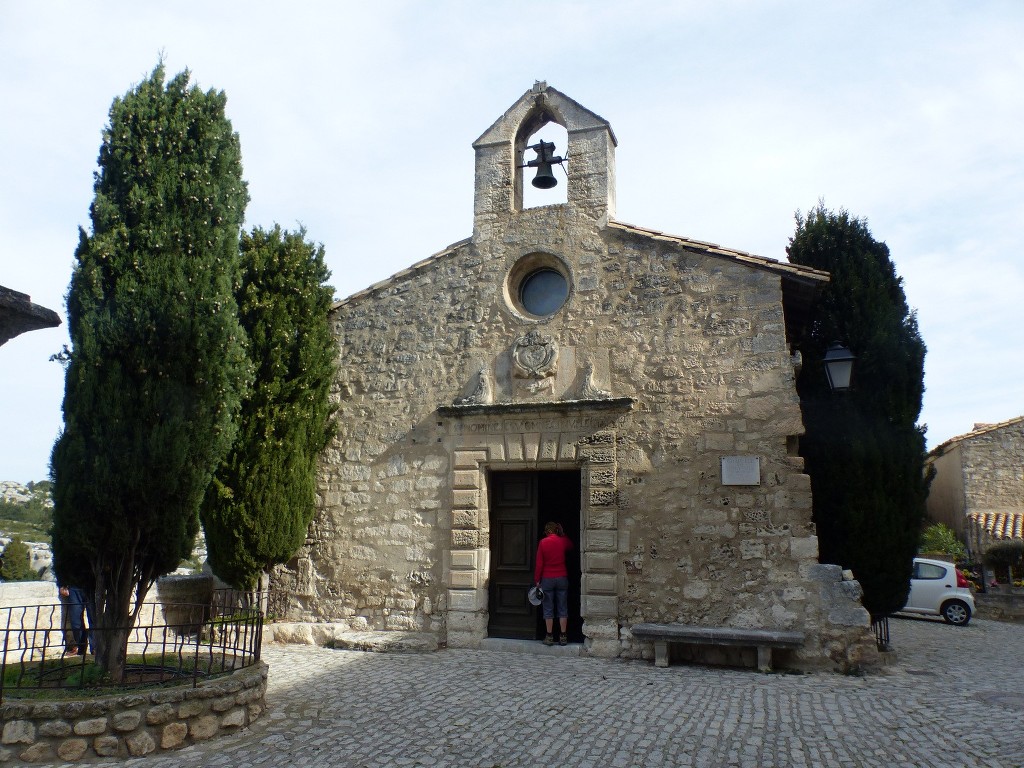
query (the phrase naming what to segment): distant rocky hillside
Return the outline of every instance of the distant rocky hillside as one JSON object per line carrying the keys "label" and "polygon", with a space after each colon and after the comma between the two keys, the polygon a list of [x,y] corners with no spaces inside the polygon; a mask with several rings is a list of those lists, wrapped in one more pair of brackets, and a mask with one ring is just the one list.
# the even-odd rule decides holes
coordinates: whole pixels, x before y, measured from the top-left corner
{"label": "distant rocky hillside", "polygon": [[35,499],[48,508],[53,508],[53,502],[49,492],[50,483],[46,481],[26,485],[13,481],[0,481],[0,502],[20,504],[26,504]]}
{"label": "distant rocky hillside", "polygon": [[[0,481],[0,552],[15,534],[31,548],[31,567],[39,574],[42,580],[54,580],[52,569],[52,555],[48,538],[53,503],[50,493],[50,483],[46,481],[25,485],[12,481]],[[196,570],[205,562],[207,556],[204,537],[201,530],[192,556],[176,573],[188,574]]]}

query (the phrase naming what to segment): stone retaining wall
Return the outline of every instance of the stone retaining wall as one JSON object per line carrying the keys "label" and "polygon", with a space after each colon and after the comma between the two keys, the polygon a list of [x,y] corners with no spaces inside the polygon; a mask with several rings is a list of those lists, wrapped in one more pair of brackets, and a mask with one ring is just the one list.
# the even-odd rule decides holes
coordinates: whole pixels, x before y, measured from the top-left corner
{"label": "stone retaining wall", "polygon": [[0,705],[0,722],[4,723],[0,742],[0,764],[19,760],[26,763],[61,761],[89,763],[101,758],[142,756],[157,752],[177,749],[247,726],[264,713],[268,666],[261,662],[228,676],[200,682],[197,687],[134,691],[111,696],[72,701],[9,700]]}
{"label": "stone retaining wall", "polygon": [[54,582],[34,581],[36,582],[10,582],[0,583],[0,608],[19,606],[26,606],[55,604],[59,602],[57,587]]}
{"label": "stone retaining wall", "polygon": [[1024,621],[1024,591],[1004,592],[996,592],[991,590],[985,593],[974,593],[978,617],[1010,621]]}

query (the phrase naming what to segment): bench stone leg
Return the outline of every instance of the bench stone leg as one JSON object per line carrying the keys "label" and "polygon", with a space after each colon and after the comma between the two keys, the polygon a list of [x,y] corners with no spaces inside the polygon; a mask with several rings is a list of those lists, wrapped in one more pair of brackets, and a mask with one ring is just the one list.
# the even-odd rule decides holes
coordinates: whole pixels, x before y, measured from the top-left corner
{"label": "bench stone leg", "polygon": [[654,641],[655,657],[654,663],[656,667],[669,667],[668,641]]}
{"label": "bench stone leg", "polygon": [[772,671],[772,650],[770,646],[757,646],[757,666],[759,671],[764,672],[768,672]]}

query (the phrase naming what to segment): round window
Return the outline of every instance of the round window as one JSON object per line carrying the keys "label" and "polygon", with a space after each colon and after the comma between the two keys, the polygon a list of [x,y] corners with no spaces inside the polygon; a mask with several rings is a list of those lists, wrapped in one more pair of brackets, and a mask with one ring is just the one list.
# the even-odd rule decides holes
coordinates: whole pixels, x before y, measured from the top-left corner
{"label": "round window", "polygon": [[543,268],[532,272],[525,277],[520,284],[519,297],[522,307],[531,314],[542,317],[551,315],[558,311],[564,304],[568,297],[569,289],[568,283],[564,275],[552,268]]}
{"label": "round window", "polygon": [[520,257],[510,268],[504,280],[504,298],[509,308],[523,319],[537,321],[546,320],[565,308],[572,292],[572,280],[570,268],[557,255],[541,252],[533,252]]}

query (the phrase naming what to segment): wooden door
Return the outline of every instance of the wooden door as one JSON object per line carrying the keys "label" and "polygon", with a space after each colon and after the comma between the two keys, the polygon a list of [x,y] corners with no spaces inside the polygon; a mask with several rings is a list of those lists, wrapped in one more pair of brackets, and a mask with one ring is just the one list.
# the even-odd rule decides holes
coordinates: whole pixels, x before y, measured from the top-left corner
{"label": "wooden door", "polygon": [[535,608],[527,600],[527,591],[532,583],[537,530],[537,478],[535,472],[502,472],[491,475],[490,544],[491,549],[490,566],[489,611],[488,636],[495,637],[535,639]]}

